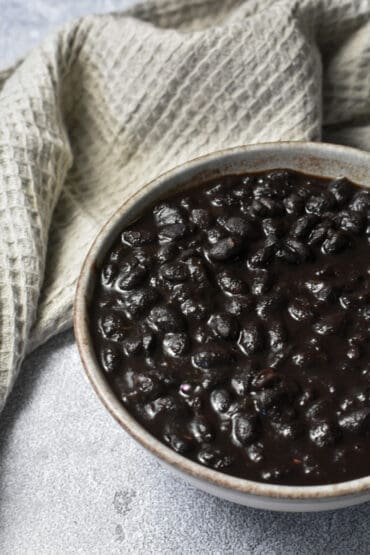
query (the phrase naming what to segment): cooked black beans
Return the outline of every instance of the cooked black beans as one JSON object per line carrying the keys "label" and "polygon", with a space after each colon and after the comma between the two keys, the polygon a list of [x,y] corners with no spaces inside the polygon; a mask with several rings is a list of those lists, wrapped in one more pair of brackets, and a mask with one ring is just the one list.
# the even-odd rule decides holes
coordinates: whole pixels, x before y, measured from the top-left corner
{"label": "cooked black beans", "polygon": [[91,305],[91,328],[98,360],[117,396],[142,425],[173,450],[211,468],[247,479],[274,483],[310,485],[340,482],[370,474],[370,193],[344,178],[328,180],[281,169],[255,175],[227,176],[167,198],[147,210],[142,217],[122,231],[102,265]]}

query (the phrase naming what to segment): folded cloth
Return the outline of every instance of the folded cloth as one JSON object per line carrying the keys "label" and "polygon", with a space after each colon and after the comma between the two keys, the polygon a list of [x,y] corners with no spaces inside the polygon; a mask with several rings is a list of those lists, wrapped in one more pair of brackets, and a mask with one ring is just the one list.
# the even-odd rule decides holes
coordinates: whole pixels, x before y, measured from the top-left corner
{"label": "folded cloth", "polygon": [[124,13],[87,17],[69,24],[13,67],[0,74],[0,312],[0,407],[4,404],[25,354],[54,334],[70,326],[74,291],[84,256],[101,225],[128,195],[162,172],[189,159],[222,148],[248,143],[287,140],[321,140],[323,128],[325,139],[370,149],[370,0],[152,0]]}

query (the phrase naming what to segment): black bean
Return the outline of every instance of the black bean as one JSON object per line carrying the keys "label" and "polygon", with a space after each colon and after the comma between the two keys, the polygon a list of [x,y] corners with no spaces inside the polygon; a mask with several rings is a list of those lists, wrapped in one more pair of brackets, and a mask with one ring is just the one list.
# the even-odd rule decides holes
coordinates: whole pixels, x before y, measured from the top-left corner
{"label": "black bean", "polygon": [[307,237],[310,232],[317,223],[318,221],[318,217],[314,215],[309,214],[301,217],[294,222],[290,230],[290,234],[294,237],[298,239],[303,239]]}
{"label": "black bean", "polygon": [[323,399],[319,399],[312,403],[306,410],[305,414],[307,419],[311,421],[320,421],[324,419],[329,408],[330,411],[333,407],[332,406],[328,407],[327,401]]}
{"label": "black bean", "polygon": [[248,258],[248,266],[253,269],[254,268],[262,268],[267,266],[272,260],[276,251],[276,244],[266,244],[255,252],[252,256]]}
{"label": "black bean", "polygon": [[346,309],[351,309],[358,308],[368,303],[370,299],[368,292],[358,291],[352,292],[344,293],[340,296],[339,300],[342,307]]}
{"label": "black bean", "polygon": [[298,195],[294,193],[284,199],[284,205],[287,213],[297,215],[301,214],[304,210],[305,204],[304,199]]}
{"label": "black bean", "polygon": [[345,315],[341,312],[336,312],[336,313],[320,318],[313,326],[314,331],[321,335],[327,335],[336,333],[341,332],[345,323]]}
{"label": "black bean", "polygon": [[249,355],[259,351],[263,348],[264,341],[262,331],[260,327],[257,323],[251,322],[242,329],[238,340],[238,344],[243,353]]}
{"label": "black bean", "polygon": [[310,249],[305,245],[301,242],[291,239],[286,239],[278,248],[276,252],[276,257],[290,264],[300,264],[312,258],[312,254]]}
{"label": "black bean", "polygon": [[343,231],[360,235],[364,229],[365,225],[365,218],[361,212],[345,211],[338,215],[336,219],[337,224]]}
{"label": "black bean", "polygon": [[173,450],[181,454],[189,453],[194,447],[194,442],[192,438],[188,432],[184,428],[183,424],[180,422],[172,423],[167,423],[164,429],[163,438],[166,443],[168,443]]}
{"label": "black bean", "polygon": [[217,313],[212,315],[209,320],[208,324],[215,336],[221,338],[228,340],[233,340],[237,337],[239,329],[239,325],[236,318],[228,314]]}
{"label": "black bean", "polygon": [[232,294],[239,295],[245,294],[247,292],[247,288],[246,283],[230,271],[225,271],[217,274],[217,282],[221,289],[226,293]]}
{"label": "black bean", "polygon": [[328,194],[320,193],[322,194],[313,195],[307,200],[306,205],[306,212],[320,215],[326,212],[332,208],[335,203],[335,199]]}
{"label": "black bean", "polygon": [[180,385],[179,389],[179,393],[180,393],[182,397],[186,398],[199,396],[202,390],[200,386],[196,384],[194,384],[187,382],[185,382]]}
{"label": "black bean", "polygon": [[121,244],[117,244],[112,250],[109,256],[109,261],[114,262],[116,262],[122,259],[126,256],[127,252],[127,248]]}
{"label": "black bean", "polygon": [[273,284],[274,279],[272,273],[265,270],[261,270],[254,273],[253,274],[250,281],[250,289],[252,294],[258,296],[263,295],[268,292],[271,288]]}
{"label": "black bean", "polygon": [[275,191],[275,196],[282,197],[286,196],[292,187],[292,182],[294,182],[295,177],[293,172],[289,170],[282,169],[278,169],[270,172],[266,175],[266,180],[270,189],[271,190]]}
{"label": "black bean", "polygon": [[251,187],[247,184],[243,184],[243,183],[239,186],[235,186],[232,191],[233,196],[239,200],[239,199],[243,200],[251,198]]}
{"label": "black bean", "polygon": [[265,320],[271,317],[276,311],[280,309],[284,301],[284,296],[276,292],[272,292],[272,293],[264,295],[261,300],[257,303],[256,308],[257,315],[262,319]]}
{"label": "black bean", "polygon": [[315,421],[310,427],[309,432],[309,436],[311,440],[316,446],[320,447],[324,447],[328,446],[333,445],[338,441],[340,434],[339,429],[332,423],[328,421],[323,420],[321,421]]}
{"label": "black bean", "polygon": [[200,321],[208,317],[210,311],[210,307],[208,303],[200,299],[192,298],[190,297],[183,301],[180,307],[183,315],[187,318]]}
{"label": "black bean", "polygon": [[262,179],[261,178],[253,191],[254,198],[258,199],[263,198],[270,198],[277,199],[282,196],[282,192],[280,188],[274,185],[272,179],[271,181]]}
{"label": "black bean", "polygon": [[156,342],[155,334],[146,332],[142,336],[142,345],[143,349],[146,354],[149,354],[154,350]]}
{"label": "black bean", "polygon": [[119,272],[117,264],[113,263],[107,263],[102,269],[101,276],[102,274],[102,281],[103,285],[108,286],[112,286],[115,281]]}
{"label": "black bean", "polygon": [[208,343],[203,349],[195,353],[192,357],[192,361],[195,366],[201,369],[205,369],[206,370],[216,368],[220,366],[228,366],[233,364],[234,360],[234,356],[228,350],[224,349],[217,344],[212,345]]}
{"label": "black bean", "polygon": [[283,212],[283,206],[280,201],[268,198],[262,198],[258,200],[257,199],[252,202],[251,206],[251,210],[252,214],[258,217],[265,218],[263,217],[280,216]]}
{"label": "black bean", "polygon": [[196,257],[191,257],[186,260],[186,263],[190,277],[190,279],[198,286],[207,286],[208,282],[208,279],[205,265],[201,259]]}
{"label": "black bean", "polygon": [[202,443],[206,442],[207,443],[211,442],[214,438],[214,433],[210,424],[205,418],[201,417],[196,417],[190,422],[189,426],[189,430],[192,436],[198,443]]}
{"label": "black bean", "polygon": [[186,281],[190,277],[188,268],[185,263],[181,262],[176,262],[164,264],[161,268],[161,275],[168,281],[176,283]]}
{"label": "black bean", "polygon": [[298,321],[305,321],[313,319],[314,315],[314,309],[312,305],[308,299],[304,297],[296,297],[288,306],[288,311],[292,318]]}
{"label": "black bean", "polygon": [[279,351],[283,348],[288,338],[287,330],[284,324],[278,320],[274,320],[269,325],[268,333],[270,344],[271,350],[274,352]]}
{"label": "black bean", "polygon": [[310,369],[317,367],[321,365],[325,366],[328,362],[328,357],[323,347],[317,347],[309,345],[299,350],[292,356],[292,360],[295,365],[301,368],[306,368]]}
{"label": "black bean", "polygon": [[166,415],[175,413],[179,410],[179,406],[174,397],[170,395],[167,396],[159,397],[145,406],[145,415],[148,420],[153,420],[159,417],[165,417]]}
{"label": "black bean", "polygon": [[100,327],[103,332],[104,336],[113,341],[120,341],[125,338],[127,324],[126,319],[121,314],[117,313],[107,313],[102,316],[100,320]]}
{"label": "black bean", "polygon": [[370,407],[364,407],[359,409],[350,411],[342,414],[339,418],[339,426],[345,431],[354,434],[366,434],[370,432]]}
{"label": "black bean", "polygon": [[121,237],[123,243],[132,247],[136,247],[149,244],[155,242],[157,236],[153,232],[146,230],[132,230],[130,231],[124,231]]}
{"label": "black bean", "polygon": [[230,193],[224,192],[226,193],[219,194],[215,196],[211,199],[211,202],[212,206],[219,208],[226,207],[230,207],[234,204],[236,203],[236,199],[233,197],[232,193]]}
{"label": "black bean", "polygon": [[369,321],[370,319],[370,306],[368,305],[361,307],[360,312],[361,317],[367,321]]}
{"label": "black bean", "polygon": [[347,351],[346,355],[351,361],[359,359],[361,357],[362,353],[361,349],[358,347],[352,347]]}
{"label": "black bean", "polygon": [[271,426],[275,432],[281,437],[285,439],[291,440],[295,440],[303,434],[304,430],[301,421],[294,421],[286,420],[284,416],[275,416],[270,422]]}
{"label": "black bean", "polygon": [[242,369],[238,369],[234,374],[231,380],[231,385],[233,389],[238,396],[245,397],[248,392],[250,388],[251,383],[254,376],[254,370],[249,364],[245,364]]}
{"label": "black bean", "polygon": [[153,208],[153,213],[154,219],[157,225],[161,227],[176,224],[184,224],[184,218],[179,208],[172,206],[167,203],[161,203]]}
{"label": "black bean", "polygon": [[214,410],[219,413],[223,414],[223,413],[227,412],[230,407],[232,402],[230,394],[226,389],[217,389],[212,392],[210,398],[211,403]]}
{"label": "black bean", "polygon": [[329,190],[336,200],[338,204],[342,205],[348,201],[352,195],[352,190],[350,182],[346,178],[342,177],[334,180],[329,184]]}
{"label": "black bean", "polygon": [[157,257],[160,263],[161,262],[167,262],[171,260],[177,256],[179,251],[178,246],[172,243],[168,243],[170,244],[165,244],[159,247],[158,251],[157,252]]}
{"label": "black bean", "polygon": [[212,215],[209,210],[200,208],[196,208],[198,209],[193,209],[190,216],[190,220],[201,229],[206,229],[211,225],[212,219]]}
{"label": "black bean", "polygon": [[348,342],[350,346],[358,346],[365,345],[368,340],[368,334],[364,331],[360,332],[353,335],[348,338]]}
{"label": "black bean", "polygon": [[210,228],[207,232],[207,238],[208,242],[212,245],[216,244],[219,241],[227,236],[227,234],[225,230],[218,227],[213,227],[215,228]]}
{"label": "black bean", "polygon": [[206,196],[211,198],[226,191],[226,185],[221,182],[213,185],[205,190],[205,194]]}
{"label": "black bean", "polygon": [[243,244],[242,240],[238,237],[234,236],[230,236],[217,242],[215,245],[208,250],[208,255],[212,260],[219,261],[224,261],[233,258],[239,254],[240,254],[243,248]]}
{"label": "black bean", "polygon": [[163,340],[163,345],[164,351],[168,354],[173,357],[183,356],[188,352],[189,346],[189,339],[186,333],[166,333]]}
{"label": "black bean", "polygon": [[129,290],[134,288],[141,284],[148,273],[148,268],[144,265],[139,262],[135,256],[121,263],[119,271],[117,278],[117,285],[118,289],[125,290]]}
{"label": "black bean", "polygon": [[330,227],[326,224],[321,224],[312,230],[308,237],[307,243],[311,246],[320,246],[326,238],[328,234],[329,228]]}
{"label": "black bean", "polygon": [[238,217],[234,216],[234,217],[225,218],[221,218],[217,221],[230,233],[237,236],[246,237],[254,235],[253,230],[253,224],[245,218]]}
{"label": "black bean", "polygon": [[353,198],[348,207],[352,210],[361,212],[370,208],[370,196],[368,192],[366,191],[363,191],[356,193]]}
{"label": "black bean", "polygon": [[169,243],[177,240],[182,238],[186,235],[187,231],[187,226],[181,223],[172,224],[163,226],[158,233],[158,238],[160,243]]}
{"label": "black bean", "polygon": [[157,305],[150,312],[147,320],[149,324],[154,330],[166,333],[173,332],[181,332],[184,328],[185,324],[181,315],[174,307],[169,306]]}
{"label": "black bean", "polygon": [[153,257],[146,246],[142,247],[137,247],[132,250],[134,256],[138,261],[141,265],[149,267],[153,264]]}
{"label": "black bean", "polygon": [[262,222],[262,228],[264,233],[266,237],[277,238],[282,237],[286,231],[286,227],[283,221],[270,218],[265,218]]}
{"label": "black bean", "polygon": [[115,345],[111,345],[106,347],[102,350],[101,357],[102,366],[107,373],[111,373],[117,371],[121,367],[122,361],[118,349]]}
{"label": "black bean", "polygon": [[258,373],[254,378],[252,382],[252,386],[257,390],[265,388],[271,387],[281,382],[281,378],[280,374],[278,374],[274,368],[266,368]]}
{"label": "black bean", "polygon": [[234,298],[226,299],[224,306],[225,311],[232,315],[239,316],[244,313],[249,312],[253,309],[254,305],[253,298],[249,295],[240,295]]}
{"label": "black bean", "polygon": [[306,287],[318,301],[325,302],[330,300],[334,300],[337,296],[338,292],[335,287],[322,281],[318,280],[310,280],[305,283]]}
{"label": "black bean", "polygon": [[180,201],[180,205],[185,211],[189,212],[191,210],[192,206],[192,201],[191,197],[185,197]]}
{"label": "black bean", "polygon": [[259,463],[263,461],[264,457],[264,452],[263,445],[260,441],[259,443],[253,443],[248,446],[247,445],[246,451],[251,462],[258,464]]}
{"label": "black bean", "polygon": [[198,456],[198,461],[203,464],[207,466],[211,467],[217,470],[221,470],[228,467],[232,464],[233,460],[230,456],[225,456],[221,451],[216,448],[212,447],[205,447],[199,451]]}
{"label": "black bean", "polygon": [[322,249],[323,253],[328,254],[336,254],[340,252],[346,248],[350,246],[350,240],[349,236],[345,233],[340,231],[332,231],[328,233],[327,238],[323,241],[322,245]]}
{"label": "black bean", "polygon": [[238,413],[233,416],[232,421],[232,438],[233,442],[237,445],[245,446],[253,442],[257,438],[258,434],[258,420],[256,414],[250,413]]}
{"label": "black bean", "polygon": [[270,353],[267,359],[268,366],[274,368],[278,368],[282,366],[290,359],[293,349],[291,345],[284,345],[280,343],[276,343],[276,350]]}
{"label": "black bean", "polygon": [[158,294],[156,290],[150,287],[144,287],[125,293],[124,304],[125,308],[125,312],[128,318],[133,319],[137,317],[142,315],[148,311],[158,299]]}
{"label": "black bean", "polygon": [[134,378],[134,387],[136,391],[141,399],[145,399],[152,398],[157,395],[160,391],[160,387],[156,379],[143,373],[135,373]]}
{"label": "black bean", "polygon": [[275,199],[281,199],[287,195],[289,191],[290,187],[288,180],[288,178],[284,177],[278,172],[272,172],[266,176],[259,179],[254,189],[254,197],[258,199],[264,197]]}
{"label": "black bean", "polygon": [[263,415],[278,413],[282,410],[282,401],[286,395],[284,391],[279,388],[266,388],[259,391],[255,394],[256,407],[259,413]]}
{"label": "black bean", "polygon": [[141,350],[142,346],[142,340],[140,336],[132,336],[127,338],[122,341],[122,345],[124,353],[127,356],[134,356],[139,354]]}

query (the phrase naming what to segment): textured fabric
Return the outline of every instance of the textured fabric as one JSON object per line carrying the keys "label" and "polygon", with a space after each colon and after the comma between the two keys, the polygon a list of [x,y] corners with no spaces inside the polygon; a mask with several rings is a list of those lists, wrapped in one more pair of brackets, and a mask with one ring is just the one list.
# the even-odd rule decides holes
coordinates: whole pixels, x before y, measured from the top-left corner
{"label": "textured fabric", "polygon": [[86,251],[104,221],[132,192],[162,172],[189,159],[211,151],[240,144],[282,140],[320,140],[323,130],[325,139],[370,149],[370,0],[157,0],[141,4],[129,12],[84,18],[63,28],[16,66],[0,74],[0,308],[0,400],[4,403],[25,353],[70,324],[75,283]]}

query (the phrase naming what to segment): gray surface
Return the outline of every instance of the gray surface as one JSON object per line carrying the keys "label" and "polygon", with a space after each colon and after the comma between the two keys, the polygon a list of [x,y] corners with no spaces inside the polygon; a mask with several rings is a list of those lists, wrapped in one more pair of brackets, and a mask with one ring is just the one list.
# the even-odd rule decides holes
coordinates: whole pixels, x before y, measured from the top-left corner
{"label": "gray surface", "polygon": [[[0,443],[0,554],[129,553],[234,553],[273,554],[370,553],[370,504],[348,510],[316,515],[288,515],[250,510],[218,500],[187,486],[163,469],[122,431],[101,405],[84,377],[71,333],[67,333],[47,343],[28,359],[1,420]],[[89,11],[105,11],[129,5],[130,1],[106,1],[0,0],[0,66],[12,62],[62,21]]]}

